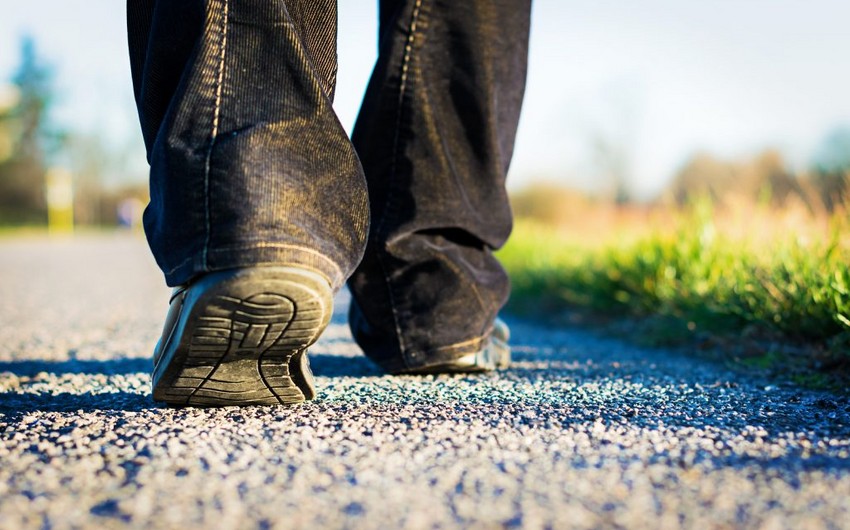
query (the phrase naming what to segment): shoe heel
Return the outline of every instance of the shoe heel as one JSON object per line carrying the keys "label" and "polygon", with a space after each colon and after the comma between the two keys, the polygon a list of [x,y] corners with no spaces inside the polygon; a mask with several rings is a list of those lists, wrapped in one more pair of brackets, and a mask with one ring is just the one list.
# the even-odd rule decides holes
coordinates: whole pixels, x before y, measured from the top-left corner
{"label": "shoe heel", "polygon": [[207,406],[292,404],[315,398],[313,378],[305,349],[316,341],[329,322],[332,311],[332,292],[324,278],[312,272],[290,267],[260,267],[209,274],[191,287],[175,331],[176,340],[167,345],[162,358],[154,371],[153,398],[174,405]]}

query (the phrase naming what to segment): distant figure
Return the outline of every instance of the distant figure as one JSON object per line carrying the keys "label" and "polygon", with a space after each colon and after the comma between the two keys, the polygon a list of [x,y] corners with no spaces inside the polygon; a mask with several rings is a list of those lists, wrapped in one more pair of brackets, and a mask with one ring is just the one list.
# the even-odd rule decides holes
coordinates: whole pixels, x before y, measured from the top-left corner
{"label": "distant figure", "polygon": [[144,204],[138,198],[128,198],[120,201],[117,206],[117,218],[119,226],[133,230],[137,229],[141,227],[141,221],[144,209]]}
{"label": "distant figure", "polygon": [[509,293],[508,277],[491,252],[506,242],[512,222],[504,181],[512,154],[526,77],[530,0],[380,0],[379,56],[351,139],[346,135],[331,106],[336,84],[337,0],[128,0],[129,43],[135,95],[150,166],[151,201],[143,216],[151,250],[174,292],[164,331],[154,353],[153,397],[171,404],[207,406],[294,403],[315,397],[306,351],[331,319],[333,294],[347,281],[353,297],[349,319],[354,338],[367,355],[390,374],[488,371],[509,365],[508,329],[496,318]]}

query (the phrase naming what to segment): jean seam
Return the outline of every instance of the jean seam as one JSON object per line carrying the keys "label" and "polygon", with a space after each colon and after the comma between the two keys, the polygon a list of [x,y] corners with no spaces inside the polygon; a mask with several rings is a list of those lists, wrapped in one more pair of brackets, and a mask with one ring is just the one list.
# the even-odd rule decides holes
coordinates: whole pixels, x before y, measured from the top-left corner
{"label": "jean seam", "polygon": [[[413,49],[416,39],[416,33],[421,11],[423,0],[416,0],[411,15],[408,31],[407,41],[405,45],[401,66],[396,120],[394,129],[392,157],[390,172],[391,183],[388,189],[383,212],[381,219],[375,231],[376,238],[380,241],[383,237],[383,230],[390,211],[394,209],[395,203],[394,189],[397,184],[398,161],[400,148],[400,132],[403,119],[405,105],[404,101],[407,93],[408,77]],[[387,287],[390,305],[400,351],[407,364],[407,359],[404,354],[405,346],[396,304],[395,288],[388,274],[386,265],[382,256],[383,249],[379,248],[376,253],[376,257]]]}
{"label": "jean seam", "polygon": [[188,263],[192,261],[195,257],[191,256],[182,261],[178,264],[169,270],[164,272],[167,276],[172,274],[179,269],[183,267]]}
{"label": "jean seam", "polygon": [[219,45],[220,49],[217,75],[215,86],[214,105],[209,144],[205,158],[204,175],[205,228],[205,239],[202,251],[202,265],[205,270],[209,271],[208,253],[211,240],[211,206],[210,183],[211,161],[219,130],[219,123],[221,111],[227,40],[227,30],[229,14],[229,5],[228,0],[221,0],[223,5],[219,32],[220,41]]}
{"label": "jean seam", "polygon": [[284,243],[266,242],[259,242],[257,243],[242,245],[228,245],[215,248],[209,251],[213,253],[226,252],[237,250],[241,251],[262,248],[270,248],[293,249],[317,256],[325,260],[337,274],[341,278],[343,275],[342,270],[338,264],[325,254],[309,247]]}
{"label": "jean seam", "polygon": [[[214,254],[224,252],[230,252],[235,250],[242,251],[259,248],[272,248],[291,249],[301,251],[321,258],[328,264],[335,274],[335,278],[331,278],[330,281],[340,281],[344,278],[343,273],[339,265],[328,256],[314,249],[297,245],[278,243],[260,243],[249,245],[236,245],[226,246],[210,249],[209,253]],[[192,262],[194,258],[190,256],[175,266],[163,273],[170,275],[182,268],[188,263]],[[309,266],[303,263],[298,263],[297,266],[314,270],[325,276],[326,272]],[[286,265],[282,261],[281,265]]]}

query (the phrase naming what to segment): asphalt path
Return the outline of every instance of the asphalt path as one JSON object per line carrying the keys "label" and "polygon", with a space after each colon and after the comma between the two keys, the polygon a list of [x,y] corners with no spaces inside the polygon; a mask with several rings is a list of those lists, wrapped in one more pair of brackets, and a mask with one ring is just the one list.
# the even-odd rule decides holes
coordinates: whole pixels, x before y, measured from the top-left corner
{"label": "asphalt path", "polygon": [[168,293],[141,237],[128,234],[103,234],[64,239],[6,237],[0,241],[0,528],[504,528],[716,528],[811,529],[850,528],[850,406],[844,397],[738,373],[676,353],[642,349],[576,329],[556,329],[511,318],[515,361],[511,369],[495,375],[392,377],[383,375],[358,352],[345,325],[345,292],[338,299],[334,321],[310,353],[319,391],[317,401],[292,407],[196,408],[172,409],[153,403],[150,396],[150,354],[166,314]]}

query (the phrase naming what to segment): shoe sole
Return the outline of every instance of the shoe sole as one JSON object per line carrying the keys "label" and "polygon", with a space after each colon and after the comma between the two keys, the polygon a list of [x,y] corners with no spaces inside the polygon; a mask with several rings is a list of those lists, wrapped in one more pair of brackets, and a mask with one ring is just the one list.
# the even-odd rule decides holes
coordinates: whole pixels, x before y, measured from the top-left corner
{"label": "shoe sole", "polygon": [[316,341],[329,322],[332,312],[332,292],[326,280],[318,274],[292,267],[259,267],[208,274],[189,289],[180,315],[153,375],[153,399],[177,406],[229,406],[294,404],[315,398],[314,381],[305,350]]}

